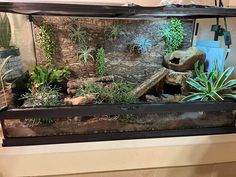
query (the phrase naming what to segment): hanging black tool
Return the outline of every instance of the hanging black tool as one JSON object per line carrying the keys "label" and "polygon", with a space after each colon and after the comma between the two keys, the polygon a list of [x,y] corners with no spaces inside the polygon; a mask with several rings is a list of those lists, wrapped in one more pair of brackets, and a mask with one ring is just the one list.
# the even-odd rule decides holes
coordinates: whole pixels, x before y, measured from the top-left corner
{"label": "hanging black tool", "polygon": [[[217,17],[216,20],[216,25],[212,25],[211,31],[215,31],[214,40],[217,41],[219,40],[219,36],[224,36],[224,40],[225,44],[227,47],[227,51],[226,55],[225,60],[227,59],[230,52],[230,45],[232,45],[232,43],[231,34],[229,30],[228,32],[227,21],[226,17],[222,18],[224,19],[224,23],[225,27],[223,29],[219,23],[219,17]],[[224,7],[222,0],[219,0],[219,7]],[[218,6],[217,1],[218,0],[215,0],[215,6]]]}

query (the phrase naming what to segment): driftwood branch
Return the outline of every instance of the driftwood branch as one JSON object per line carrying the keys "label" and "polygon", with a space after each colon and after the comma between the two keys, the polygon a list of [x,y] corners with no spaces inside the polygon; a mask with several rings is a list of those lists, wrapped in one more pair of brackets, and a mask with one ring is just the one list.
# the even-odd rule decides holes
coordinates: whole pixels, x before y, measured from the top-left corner
{"label": "driftwood branch", "polygon": [[71,105],[80,105],[91,104],[95,101],[96,97],[96,94],[87,94],[87,95],[74,98],[65,98],[64,102],[66,103],[64,104]]}
{"label": "driftwood branch", "polygon": [[165,68],[160,68],[162,69],[159,69],[156,73],[146,80],[141,84],[134,89],[134,93],[137,97],[141,97],[143,95],[150,89],[154,86],[156,85],[168,74],[169,70]]}
{"label": "driftwood branch", "polygon": [[67,86],[67,87],[71,89],[75,89],[82,85],[84,85],[91,82],[113,82],[114,80],[114,76],[104,76],[102,77],[89,78],[83,79],[77,79],[68,81]]}

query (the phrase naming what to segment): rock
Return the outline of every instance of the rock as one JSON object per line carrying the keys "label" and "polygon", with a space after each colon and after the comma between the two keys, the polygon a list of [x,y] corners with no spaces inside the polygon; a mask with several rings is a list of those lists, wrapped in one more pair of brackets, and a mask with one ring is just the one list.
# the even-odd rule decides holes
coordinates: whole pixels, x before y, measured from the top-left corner
{"label": "rock", "polygon": [[166,67],[175,71],[184,72],[182,71],[192,70],[194,69],[194,65],[198,60],[200,64],[204,63],[205,57],[206,59],[206,54],[199,49],[195,47],[191,47],[185,51],[177,50],[170,54],[168,54],[164,57],[163,64]]}
{"label": "rock", "polygon": [[187,92],[188,85],[187,87],[186,79],[192,77],[193,77],[193,73],[192,71],[182,72],[178,72],[171,70],[169,70],[169,72],[166,76],[164,80],[164,83],[171,85],[178,86],[178,85],[181,86],[182,95],[183,94]]}

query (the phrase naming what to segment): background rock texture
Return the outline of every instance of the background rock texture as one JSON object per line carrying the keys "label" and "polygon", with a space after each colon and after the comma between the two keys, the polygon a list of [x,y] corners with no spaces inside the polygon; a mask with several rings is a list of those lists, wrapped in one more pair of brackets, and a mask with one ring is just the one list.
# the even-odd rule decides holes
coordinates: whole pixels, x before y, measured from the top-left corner
{"label": "background rock texture", "polygon": [[[167,25],[169,19],[165,18],[159,18],[154,20],[124,19],[111,20],[111,19],[86,18],[68,17],[52,17],[46,16],[44,17],[34,17],[34,30],[36,45],[36,55],[38,64],[45,64],[45,59],[37,41],[37,35],[39,28],[39,26],[45,23],[50,24],[53,28],[58,47],[55,59],[57,66],[63,66],[68,65],[72,70],[75,77],[91,77],[96,76],[95,69],[95,65],[93,61],[84,64],[83,62],[78,60],[76,53],[77,46],[69,40],[69,35],[70,31],[67,26],[74,24],[80,25],[83,29],[87,31],[88,35],[89,46],[96,48],[104,47],[106,54],[106,74],[115,76],[138,85],[151,76],[159,69],[162,67],[162,62],[163,58],[160,54],[165,48],[165,44],[162,39],[160,30]],[[132,54],[127,47],[134,37],[143,35],[153,41],[153,47],[149,52],[140,56]],[[183,20],[183,24],[185,31],[185,35],[182,49],[185,49],[191,46],[193,20]],[[105,33],[107,28],[112,25],[119,25],[122,27],[124,34],[120,36],[117,40],[110,40]]]}

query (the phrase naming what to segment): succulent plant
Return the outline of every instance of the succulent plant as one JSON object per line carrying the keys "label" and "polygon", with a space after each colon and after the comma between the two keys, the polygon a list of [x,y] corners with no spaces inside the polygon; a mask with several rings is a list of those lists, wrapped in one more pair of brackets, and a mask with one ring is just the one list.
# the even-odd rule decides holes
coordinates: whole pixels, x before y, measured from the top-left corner
{"label": "succulent plant", "polygon": [[91,48],[86,47],[84,48],[78,48],[77,53],[79,59],[82,60],[86,63],[88,60],[89,59],[95,60],[94,59],[94,58],[92,54],[91,54],[94,50],[94,48],[90,47]]}
{"label": "succulent plant", "polygon": [[110,38],[112,39],[115,40],[120,37],[123,33],[124,35],[124,33],[121,26],[119,25],[113,25],[109,27],[108,28],[106,32],[108,32],[109,39]]}
{"label": "succulent plant", "polygon": [[11,70],[7,70],[6,72],[4,67],[6,63],[10,60],[11,56],[10,56],[5,59],[3,61],[0,66],[0,91],[4,89],[5,87],[5,80],[7,75],[11,72],[13,71]]}
{"label": "succulent plant", "polygon": [[195,63],[195,68],[196,78],[192,79],[193,78],[189,78],[185,81],[193,88],[193,92],[191,92],[188,96],[183,99],[183,101],[193,101],[198,100],[202,101],[213,100],[224,100],[224,98],[229,98],[236,99],[236,95],[229,93],[226,92],[229,90],[233,87],[236,86],[236,79],[230,80],[228,80],[229,76],[230,76],[234,69],[234,67],[230,67],[228,68],[221,74],[216,67],[208,74],[207,75],[204,71],[204,65],[201,66],[199,71],[198,66],[198,62]]}
{"label": "succulent plant", "polygon": [[148,52],[152,47],[152,41],[149,39],[143,36],[137,36],[139,37],[135,37],[132,41],[130,45],[132,51],[136,51],[140,54],[143,54]]}
{"label": "succulent plant", "polygon": [[76,43],[80,43],[78,44],[82,47],[84,47],[86,43],[87,32],[83,30],[82,29],[81,27],[76,25],[71,25],[73,26],[69,26],[69,28],[71,32],[69,35],[70,38],[72,42]]}

